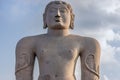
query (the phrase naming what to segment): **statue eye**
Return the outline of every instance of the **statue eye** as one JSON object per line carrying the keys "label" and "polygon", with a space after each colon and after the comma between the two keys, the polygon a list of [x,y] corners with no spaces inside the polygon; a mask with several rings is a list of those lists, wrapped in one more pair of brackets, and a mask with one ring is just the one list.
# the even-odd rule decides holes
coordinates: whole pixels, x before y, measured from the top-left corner
{"label": "statue eye", "polygon": [[60,12],[63,13],[67,13],[68,11],[68,9],[64,8],[60,8]]}
{"label": "statue eye", "polygon": [[65,13],[68,11],[65,9],[60,9],[60,12]]}
{"label": "statue eye", "polygon": [[55,9],[50,9],[49,12],[55,12]]}

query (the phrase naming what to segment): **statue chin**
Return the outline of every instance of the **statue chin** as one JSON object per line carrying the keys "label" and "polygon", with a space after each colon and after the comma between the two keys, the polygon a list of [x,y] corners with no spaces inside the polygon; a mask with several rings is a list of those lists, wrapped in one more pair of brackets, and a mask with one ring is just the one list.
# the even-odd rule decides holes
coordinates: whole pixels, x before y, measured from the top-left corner
{"label": "statue chin", "polygon": [[51,29],[62,30],[60,29],[65,29],[65,27],[63,25],[59,24],[52,26]]}

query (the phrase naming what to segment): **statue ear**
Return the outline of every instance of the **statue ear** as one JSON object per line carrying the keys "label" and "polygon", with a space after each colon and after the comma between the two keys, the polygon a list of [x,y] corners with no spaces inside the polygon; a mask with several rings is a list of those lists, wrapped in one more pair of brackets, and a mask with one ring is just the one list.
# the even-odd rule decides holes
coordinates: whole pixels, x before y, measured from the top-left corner
{"label": "statue ear", "polygon": [[43,28],[46,29],[47,28],[46,17],[45,12],[43,15],[43,24],[44,22]]}
{"label": "statue ear", "polygon": [[74,19],[75,15],[73,14],[71,14],[71,18],[70,25],[70,29],[74,29]]}

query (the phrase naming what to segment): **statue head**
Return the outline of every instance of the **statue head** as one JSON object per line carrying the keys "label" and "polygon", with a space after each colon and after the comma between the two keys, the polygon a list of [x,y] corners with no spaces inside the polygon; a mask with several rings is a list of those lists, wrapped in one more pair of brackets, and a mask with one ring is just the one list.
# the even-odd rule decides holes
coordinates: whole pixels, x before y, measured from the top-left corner
{"label": "statue head", "polygon": [[[56,6],[57,8],[59,8],[59,6],[60,6],[60,8],[61,8],[60,11],[58,12],[58,14],[59,14],[59,12],[61,13],[64,13],[65,12],[64,9],[62,9],[62,7],[66,8],[69,11],[69,15],[66,15],[67,17],[66,18],[70,18],[70,20],[69,20],[69,24],[68,24],[70,29],[73,29],[74,28],[74,14],[73,14],[73,11],[71,5],[63,1],[52,1],[52,2],[48,3],[48,5],[46,6],[44,14],[43,14],[44,29],[48,27],[48,24],[47,24],[47,17],[49,17],[49,16],[47,16],[47,13],[52,14],[53,11],[53,12]],[[54,9],[52,11],[51,6],[54,7]],[[58,16],[56,15],[56,17],[59,17],[59,15]],[[51,11],[49,11],[51,9]],[[66,19],[64,19],[65,21]],[[58,5],[60,5],[58,6]],[[64,16],[63,17],[64,18]],[[48,11],[49,11],[49,12]],[[52,19],[51,19],[52,20]]]}

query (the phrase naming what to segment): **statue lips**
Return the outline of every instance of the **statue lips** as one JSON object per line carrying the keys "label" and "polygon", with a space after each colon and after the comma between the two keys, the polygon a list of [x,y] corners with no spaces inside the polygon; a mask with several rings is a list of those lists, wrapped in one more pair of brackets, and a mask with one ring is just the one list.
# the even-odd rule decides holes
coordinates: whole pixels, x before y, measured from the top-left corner
{"label": "statue lips", "polygon": [[57,15],[56,17],[55,15],[55,21],[57,22],[61,22],[62,18],[61,17]]}
{"label": "statue lips", "polygon": [[61,22],[62,19],[60,18],[55,18],[56,23],[57,22]]}

